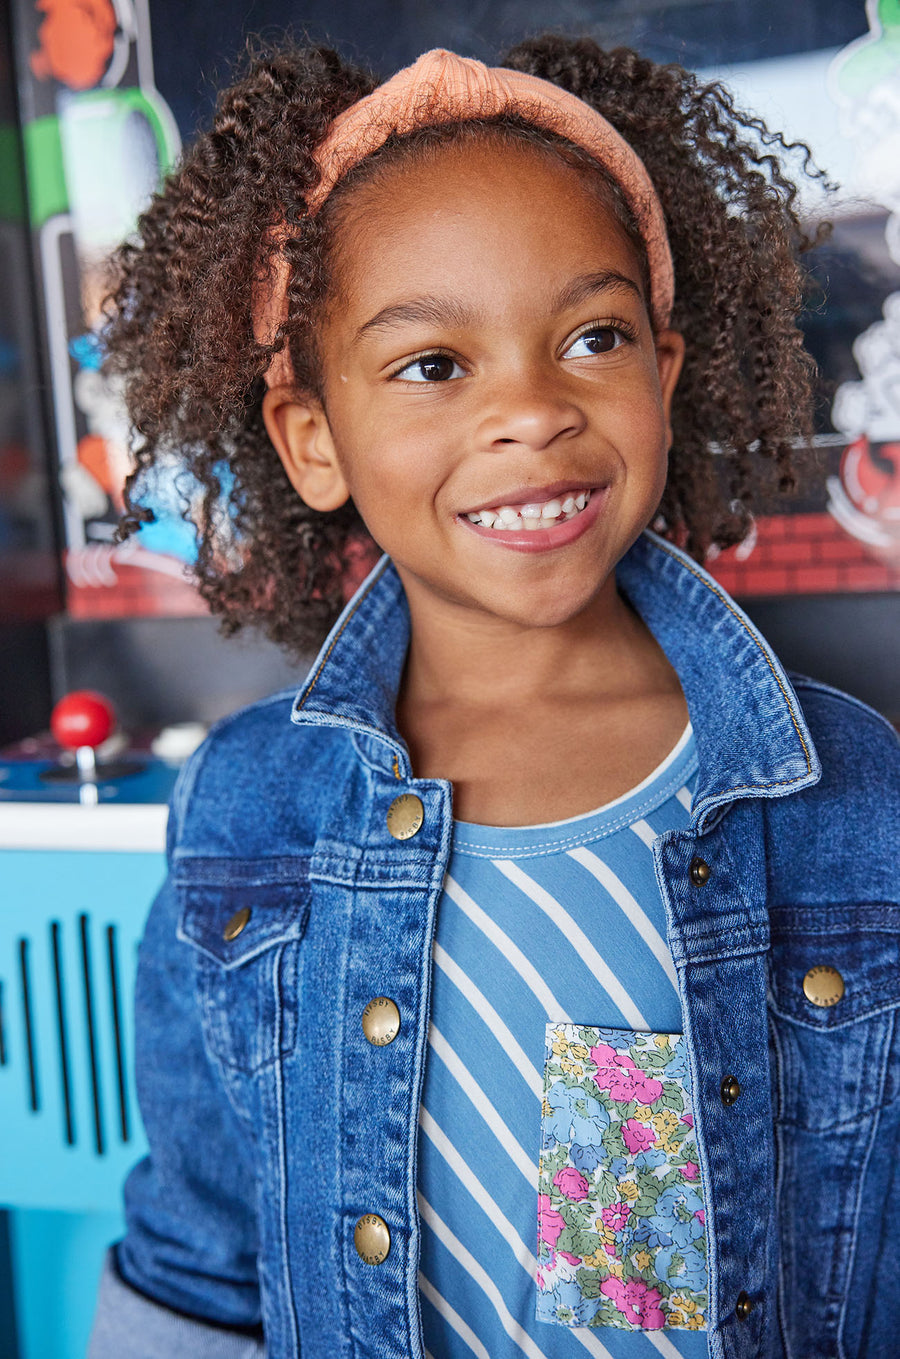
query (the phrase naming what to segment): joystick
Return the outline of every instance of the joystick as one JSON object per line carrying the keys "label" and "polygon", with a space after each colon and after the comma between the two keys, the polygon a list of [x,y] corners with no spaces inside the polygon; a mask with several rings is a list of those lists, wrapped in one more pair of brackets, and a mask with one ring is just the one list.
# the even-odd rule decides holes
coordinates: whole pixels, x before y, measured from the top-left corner
{"label": "joystick", "polygon": [[41,777],[48,782],[65,783],[78,783],[80,800],[85,803],[97,803],[97,783],[102,780],[117,779],[137,771],[142,766],[132,761],[115,761],[97,762],[96,750],[114,733],[116,726],[116,713],[110,701],[96,691],[82,690],[69,693],[56,704],[51,715],[51,731],[59,745],[75,753],[75,765],[62,764],[41,772]]}

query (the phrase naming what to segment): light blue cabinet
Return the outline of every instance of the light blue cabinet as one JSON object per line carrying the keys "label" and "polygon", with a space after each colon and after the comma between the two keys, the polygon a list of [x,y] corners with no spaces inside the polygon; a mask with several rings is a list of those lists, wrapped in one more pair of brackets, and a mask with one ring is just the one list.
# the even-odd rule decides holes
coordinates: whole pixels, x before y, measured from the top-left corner
{"label": "light blue cabinet", "polygon": [[[127,1171],[147,1149],[136,1100],[133,1064],[133,995],[138,946],[148,908],[164,876],[163,837],[165,810],[161,804],[128,805],[113,795],[95,807],[33,799],[18,803],[8,782],[0,799],[0,1121],[3,1153],[0,1157],[0,1208],[6,1211],[9,1277],[0,1290],[0,1359],[83,1359],[105,1247],[122,1233],[121,1187]],[[170,786],[174,770],[163,781]]]}

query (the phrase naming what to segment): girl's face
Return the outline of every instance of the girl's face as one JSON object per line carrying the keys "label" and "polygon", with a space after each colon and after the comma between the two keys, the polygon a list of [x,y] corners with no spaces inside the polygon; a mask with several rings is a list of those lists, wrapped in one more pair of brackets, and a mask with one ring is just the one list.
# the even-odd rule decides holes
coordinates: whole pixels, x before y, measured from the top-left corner
{"label": "girl's face", "polygon": [[637,252],[594,188],[566,164],[533,148],[486,143],[444,147],[425,162],[389,169],[349,198],[338,225],[336,293],[321,335],[325,401],[298,405],[275,391],[267,399],[267,422],[295,486],[313,508],[330,509],[351,496],[376,543],[393,557],[414,610],[420,603],[471,610],[528,626],[555,626],[575,617],[613,585],[612,569],[656,511],[666,479],[670,404],[683,353],[679,335],[651,332]]}

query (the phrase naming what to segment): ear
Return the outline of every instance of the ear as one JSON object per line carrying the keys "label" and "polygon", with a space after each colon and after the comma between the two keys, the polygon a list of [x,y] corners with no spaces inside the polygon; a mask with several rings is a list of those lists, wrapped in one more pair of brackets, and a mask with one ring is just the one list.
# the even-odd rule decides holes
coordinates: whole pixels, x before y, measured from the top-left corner
{"label": "ear", "polygon": [[664,330],[655,336],[656,359],[669,445],[672,439],[671,422],[671,410],[673,397],[683,363],[685,348],[683,336],[678,331]]}
{"label": "ear", "polygon": [[301,498],[310,508],[324,512],[334,510],[347,502],[350,493],[339,464],[333,438],[325,411],[320,400],[298,396],[296,390],[289,386],[276,386],[269,390],[263,400],[262,411],[268,434],[282,462],[289,479]]}

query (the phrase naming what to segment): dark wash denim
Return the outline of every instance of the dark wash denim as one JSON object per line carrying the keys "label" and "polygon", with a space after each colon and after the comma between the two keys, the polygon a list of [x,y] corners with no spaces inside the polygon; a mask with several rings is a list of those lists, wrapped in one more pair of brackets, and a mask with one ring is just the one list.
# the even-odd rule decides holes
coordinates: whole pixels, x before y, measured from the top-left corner
{"label": "dark wash denim", "polygon": [[[399,578],[384,560],[346,608],[295,703],[278,695],[221,723],[182,773],[170,820],[170,877],[151,913],[142,947],[137,996],[139,1094],[152,1154],[133,1171],[126,1188],[128,1234],[116,1253],[119,1279],[164,1307],[224,1328],[263,1326],[269,1359],[406,1359],[423,1356],[417,1293],[416,1139],[428,1020],[431,940],[453,830],[450,784],[415,778],[393,714],[408,638],[408,615]],[[658,639],[681,678],[696,736],[700,769],[691,827],[659,837],[654,852],[681,990],[707,1204],[712,1356],[806,1359],[898,1355],[900,1066],[900,910],[896,861],[899,747],[888,724],[855,700],[803,679],[792,684],[755,628],[711,579],[682,553],[647,533],[618,566],[618,585]],[[399,1037],[383,1048],[368,1044],[359,1022],[364,1006],[378,994],[393,997],[402,1015]],[[364,1264],[353,1247],[354,1225],[367,1211],[381,1214],[391,1230],[391,1251],[380,1267]],[[134,1322],[117,1329],[112,1304],[102,1301],[92,1354],[121,1358],[141,1351]],[[832,964],[843,975],[847,994],[832,1008],[816,1008],[803,996],[802,977],[815,964]],[[385,816],[394,797],[411,789],[423,800],[425,823],[412,840],[392,840]],[[251,920],[230,943],[222,935],[227,921],[246,905]],[[695,856],[709,864],[709,881],[696,886],[689,871]],[[741,1095],[728,1106],[720,1094],[725,1077],[736,1077]],[[742,1292],[754,1303],[748,1317],[736,1305]],[[221,1331],[223,1355],[240,1332]]]}

